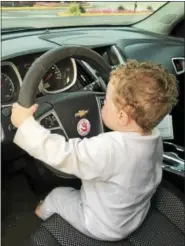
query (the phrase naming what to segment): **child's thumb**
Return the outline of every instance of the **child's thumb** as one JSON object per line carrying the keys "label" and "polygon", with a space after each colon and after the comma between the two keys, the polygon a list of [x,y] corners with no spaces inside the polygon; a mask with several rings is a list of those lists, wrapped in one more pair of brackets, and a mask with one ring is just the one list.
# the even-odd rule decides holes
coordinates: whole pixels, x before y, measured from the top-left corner
{"label": "child's thumb", "polygon": [[31,106],[31,110],[34,114],[36,112],[38,108],[38,104],[33,104],[35,105]]}

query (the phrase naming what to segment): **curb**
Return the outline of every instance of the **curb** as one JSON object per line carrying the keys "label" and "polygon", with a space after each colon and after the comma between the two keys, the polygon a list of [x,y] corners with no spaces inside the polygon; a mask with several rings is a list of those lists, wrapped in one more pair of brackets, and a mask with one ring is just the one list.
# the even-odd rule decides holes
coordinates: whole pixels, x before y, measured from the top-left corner
{"label": "curb", "polygon": [[[79,16],[85,17],[92,16],[92,17],[95,16],[119,16],[128,15],[126,16],[131,15],[131,16],[134,15],[141,15],[153,13],[150,11],[146,11],[148,12],[131,13],[130,12],[118,13],[88,13],[80,14]],[[55,15],[62,17],[65,17],[76,16],[70,13],[66,13],[60,12]]]}

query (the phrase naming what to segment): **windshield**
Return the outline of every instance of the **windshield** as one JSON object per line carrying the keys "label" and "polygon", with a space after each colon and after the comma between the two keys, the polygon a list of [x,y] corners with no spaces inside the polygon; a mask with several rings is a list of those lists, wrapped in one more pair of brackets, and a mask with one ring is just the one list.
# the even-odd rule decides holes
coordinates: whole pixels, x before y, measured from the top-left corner
{"label": "windshield", "polygon": [[1,1],[1,13],[2,27],[3,29],[12,28],[43,28],[69,26],[108,25],[129,25],[134,23],[145,18],[150,15],[159,8],[167,2],[164,2],[118,2],[85,2],[53,1],[46,2],[38,1]]}

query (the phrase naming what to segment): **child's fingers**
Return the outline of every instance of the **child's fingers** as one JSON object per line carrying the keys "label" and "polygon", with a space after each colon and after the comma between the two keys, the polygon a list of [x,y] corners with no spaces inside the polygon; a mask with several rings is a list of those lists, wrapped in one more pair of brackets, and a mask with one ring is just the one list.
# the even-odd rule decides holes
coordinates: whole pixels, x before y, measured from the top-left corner
{"label": "child's fingers", "polygon": [[12,106],[12,108],[16,108],[18,105],[18,103],[14,103]]}
{"label": "child's fingers", "polygon": [[31,108],[31,110],[34,114],[36,112],[38,108],[38,104],[34,104]]}

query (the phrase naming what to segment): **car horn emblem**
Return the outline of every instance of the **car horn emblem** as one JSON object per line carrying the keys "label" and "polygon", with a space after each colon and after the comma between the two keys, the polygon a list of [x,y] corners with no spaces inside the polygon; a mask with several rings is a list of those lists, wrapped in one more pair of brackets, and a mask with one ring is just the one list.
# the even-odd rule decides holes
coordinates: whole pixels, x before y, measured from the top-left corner
{"label": "car horn emblem", "polygon": [[89,111],[90,110],[80,110],[76,113],[75,114],[75,118],[80,117],[81,118],[87,115]]}

